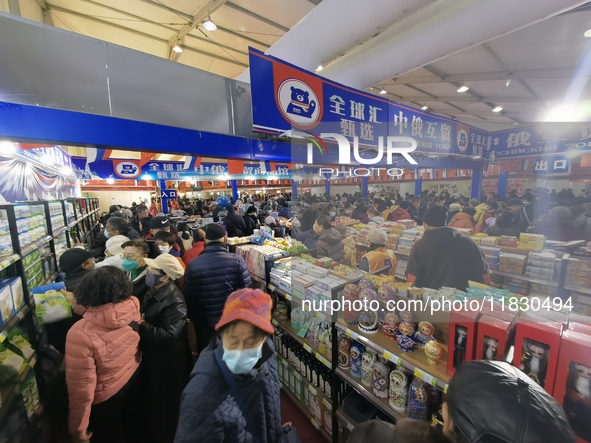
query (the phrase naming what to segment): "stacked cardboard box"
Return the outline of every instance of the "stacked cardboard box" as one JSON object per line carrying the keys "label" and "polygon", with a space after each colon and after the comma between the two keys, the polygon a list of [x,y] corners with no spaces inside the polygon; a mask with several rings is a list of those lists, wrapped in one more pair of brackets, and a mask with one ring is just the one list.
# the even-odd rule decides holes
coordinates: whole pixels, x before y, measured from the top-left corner
{"label": "stacked cardboard box", "polygon": [[529,254],[526,271],[526,276],[547,280],[553,280],[555,273],[555,255],[548,251],[546,252],[533,252]]}
{"label": "stacked cardboard box", "polygon": [[591,259],[581,257],[577,258],[572,257],[568,259],[565,284],[568,285],[588,288],[591,287]]}
{"label": "stacked cardboard box", "polygon": [[527,261],[527,256],[523,255],[507,253],[501,253],[499,257],[499,265],[498,270],[505,273],[519,275],[523,275]]}

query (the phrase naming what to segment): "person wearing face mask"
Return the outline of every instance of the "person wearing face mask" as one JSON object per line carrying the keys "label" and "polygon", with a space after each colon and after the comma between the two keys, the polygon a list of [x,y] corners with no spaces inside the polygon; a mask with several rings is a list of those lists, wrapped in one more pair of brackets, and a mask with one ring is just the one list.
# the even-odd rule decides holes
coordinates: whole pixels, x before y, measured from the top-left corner
{"label": "person wearing face mask", "polygon": [[147,274],[147,266],[145,263],[144,259],[148,257],[150,252],[150,247],[144,240],[131,240],[121,245],[123,249],[122,262],[122,266],[133,286],[132,294],[138,298],[141,302],[150,288],[146,285],[145,278]]}
{"label": "person wearing face mask", "polygon": [[321,215],[316,220],[313,226],[313,230],[317,238],[316,244],[317,258],[328,257],[332,258],[336,262],[342,262],[344,255],[343,237],[339,231],[332,227],[331,222],[329,217],[325,215]]}
{"label": "person wearing face mask", "polygon": [[105,253],[106,257],[103,261],[95,264],[95,268],[100,268],[106,266],[113,266],[119,269],[123,270],[123,257],[122,259],[123,250],[122,245],[130,240],[129,238],[123,235],[114,235],[109,237],[106,243],[106,249]]}
{"label": "person wearing face mask", "polygon": [[145,282],[150,289],[146,294],[140,308],[143,320],[139,325],[140,345],[143,355],[142,370],[145,398],[144,402],[147,409],[147,432],[144,442],[168,443],[173,441],[178,419],[181,394],[188,381],[192,361],[186,328],[187,324],[187,309],[183,295],[174,282],[184,275],[184,269],[176,258],[169,254],[162,254],[154,259],[145,258],[144,262],[148,266]]}
{"label": "person wearing face mask", "polygon": [[223,313],[215,328],[218,336],[213,338],[207,348],[203,350],[192,372],[190,381],[183,393],[181,404],[181,413],[174,443],[192,443],[198,441],[210,443],[239,442],[281,443],[282,435],[288,429],[281,426],[281,413],[280,392],[275,349],[270,336],[274,331],[271,321],[272,300],[270,296],[258,289],[254,290],[246,288],[233,292],[227,299]]}

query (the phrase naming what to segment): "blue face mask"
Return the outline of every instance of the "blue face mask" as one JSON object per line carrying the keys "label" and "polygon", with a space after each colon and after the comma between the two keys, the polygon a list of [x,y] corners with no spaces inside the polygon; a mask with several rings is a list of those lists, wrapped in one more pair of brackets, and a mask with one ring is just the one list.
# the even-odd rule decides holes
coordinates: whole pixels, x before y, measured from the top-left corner
{"label": "blue face mask", "polygon": [[125,258],[122,263],[122,266],[125,272],[130,272],[138,268],[140,264],[136,261],[128,258]]}
{"label": "blue face mask", "polygon": [[110,236],[109,232],[105,229],[104,230],[104,235],[107,240],[108,238],[109,240]]}
{"label": "blue face mask", "polygon": [[145,280],[145,282],[147,286],[152,287],[158,286],[160,284],[163,277],[165,277],[160,274],[155,274],[150,272],[146,275]]}
{"label": "blue face mask", "polygon": [[247,374],[253,369],[262,356],[262,349],[264,342],[256,348],[245,349],[241,350],[228,350],[224,348],[224,351],[222,359],[228,367],[231,372],[235,374]]}

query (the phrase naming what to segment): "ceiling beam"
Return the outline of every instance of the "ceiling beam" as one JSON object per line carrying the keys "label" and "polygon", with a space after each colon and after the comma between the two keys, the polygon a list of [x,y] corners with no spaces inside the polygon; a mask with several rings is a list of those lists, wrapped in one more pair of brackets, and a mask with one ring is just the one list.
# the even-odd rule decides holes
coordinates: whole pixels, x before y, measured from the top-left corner
{"label": "ceiling beam", "polygon": [[206,19],[216,10],[228,1],[226,0],[207,0],[202,5],[192,16],[189,20],[189,23],[182,26],[175,35],[174,35],[169,39],[167,47],[169,60],[174,60],[177,54],[177,53],[171,49],[182,39]]}
{"label": "ceiling beam", "polygon": [[284,32],[288,32],[290,29],[273,21],[242,7],[231,2],[227,1],[225,5],[233,9],[260,21],[278,29]]}
{"label": "ceiling beam", "polygon": [[224,32],[231,35],[261,46],[265,48],[269,48],[269,44],[260,41],[244,35],[238,32],[231,30],[228,29],[218,25],[218,31]]}
{"label": "ceiling beam", "polygon": [[159,9],[168,11],[181,16],[185,18],[185,20],[190,21],[191,17],[191,15],[170,7],[158,2],[151,0],[139,0],[141,1]]}
{"label": "ceiling beam", "polygon": [[547,79],[560,78],[591,77],[591,72],[584,71],[584,72],[571,68],[550,68],[546,69],[537,69],[510,71],[497,71],[465,74],[445,75],[441,78],[434,76],[417,76],[419,77],[406,76],[394,79],[390,82],[385,83],[385,85],[429,84],[430,83],[456,82],[461,83],[473,81],[508,80]]}
{"label": "ceiling beam", "polygon": [[[144,32],[136,30],[98,18],[86,15],[82,13],[63,8],[55,5],[50,5],[50,11],[55,11],[73,15],[111,26],[115,28],[157,41],[163,43],[169,42],[166,40]],[[246,68],[248,65],[237,60],[225,57],[194,48],[185,46],[185,50],[210,57]]]}

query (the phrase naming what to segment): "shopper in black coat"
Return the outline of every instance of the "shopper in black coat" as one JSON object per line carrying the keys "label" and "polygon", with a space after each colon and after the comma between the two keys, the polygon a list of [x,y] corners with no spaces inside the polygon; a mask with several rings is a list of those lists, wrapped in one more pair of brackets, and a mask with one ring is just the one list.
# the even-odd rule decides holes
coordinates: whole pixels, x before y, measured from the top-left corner
{"label": "shopper in black coat", "polygon": [[189,379],[192,361],[186,328],[187,310],[183,295],[173,281],[183,276],[184,270],[177,259],[169,254],[162,254],[154,259],[144,259],[149,268],[145,283],[152,288],[146,295],[141,306],[143,322],[139,325],[140,343],[143,355],[142,360],[142,370],[144,383],[145,403],[147,410],[147,434],[142,441],[158,443],[173,442],[178,419],[181,394]]}
{"label": "shopper in black coat", "polygon": [[221,316],[227,297],[236,290],[251,286],[252,282],[247,266],[241,257],[228,251],[226,244],[226,234],[222,226],[215,224],[209,224],[206,229],[206,245],[202,253],[191,261],[187,268],[185,276],[185,285],[186,299],[190,318],[197,328],[198,350],[204,349],[215,334],[214,328]]}
{"label": "shopper in black coat", "polygon": [[229,206],[226,208],[227,214],[222,220],[226,228],[229,237],[240,237],[245,235],[244,232],[246,228],[245,220],[241,216],[237,214],[233,206]]}
{"label": "shopper in black coat", "polygon": [[257,208],[254,206],[249,206],[244,217],[243,217],[245,224],[244,236],[248,236],[253,235],[255,229],[257,229],[258,221],[256,216],[257,212]]}

